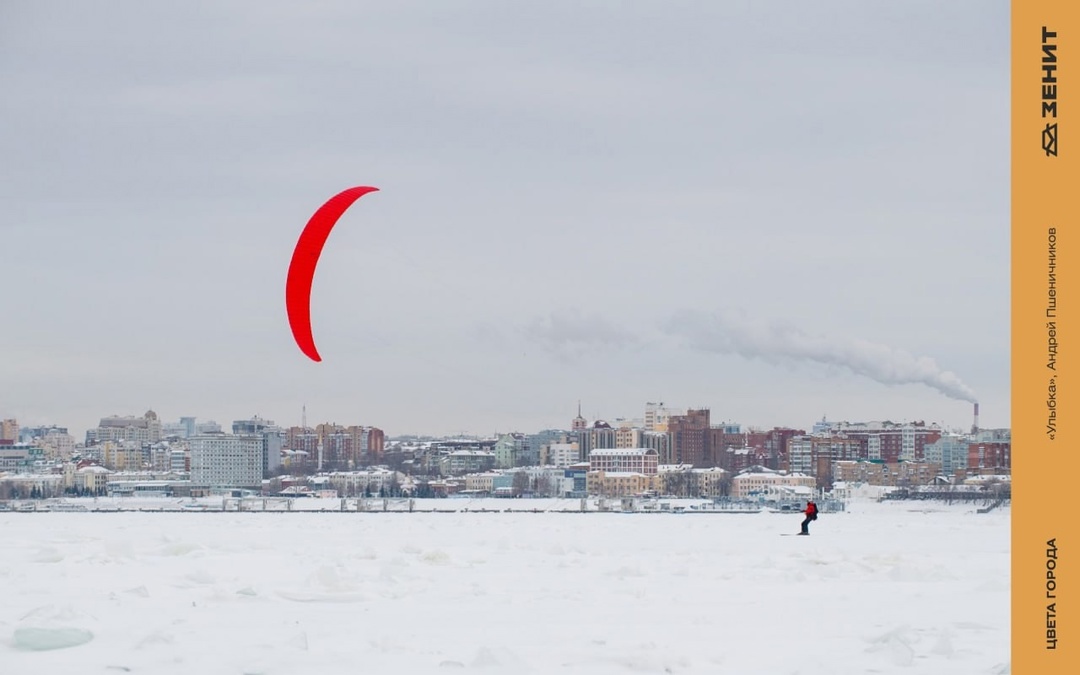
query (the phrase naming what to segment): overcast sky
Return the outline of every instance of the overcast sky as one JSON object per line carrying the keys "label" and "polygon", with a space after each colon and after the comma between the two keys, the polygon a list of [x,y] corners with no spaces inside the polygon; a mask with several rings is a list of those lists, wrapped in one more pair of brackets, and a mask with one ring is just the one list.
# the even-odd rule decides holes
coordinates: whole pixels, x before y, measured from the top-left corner
{"label": "overcast sky", "polygon": [[[642,417],[646,401],[711,409],[714,421],[808,428],[818,419],[933,421],[967,427],[977,397],[983,427],[1009,425],[1009,6],[1007,2],[400,2],[104,2],[0,3],[0,417],[67,426],[79,438],[103,416],[155,410],[167,422],[188,414],[226,424],[254,413],[292,426],[306,403],[309,422],[376,425],[390,433],[487,433],[569,426],[579,399],[588,418]],[[355,184],[379,187],[348,210],[331,235],[317,269],[311,302],[313,331],[323,362],[308,361],[294,343],[285,318],[284,281],[293,247],[309,216],[330,196]]]}

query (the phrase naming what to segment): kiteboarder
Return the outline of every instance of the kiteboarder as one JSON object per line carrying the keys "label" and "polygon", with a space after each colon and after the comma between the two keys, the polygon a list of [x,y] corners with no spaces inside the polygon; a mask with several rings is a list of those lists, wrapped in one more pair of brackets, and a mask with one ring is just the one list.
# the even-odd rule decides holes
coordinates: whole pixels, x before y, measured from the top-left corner
{"label": "kiteboarder", "polygon": [[817,519],[817,514],[818,510],[816,504],[812,501],[808,501],[806,508],[803,512],[806,516],[802,522],[800,535],[809,535],[808,526],[810,522]]}

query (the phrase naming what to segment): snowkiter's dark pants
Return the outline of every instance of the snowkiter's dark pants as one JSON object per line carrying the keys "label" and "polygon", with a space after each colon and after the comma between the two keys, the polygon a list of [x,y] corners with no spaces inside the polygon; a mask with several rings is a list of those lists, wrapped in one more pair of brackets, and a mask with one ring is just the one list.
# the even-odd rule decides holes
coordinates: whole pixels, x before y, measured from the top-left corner
{"label": "snowkiter's dark pants", "polygon": [[801,532],[804,534],[808,534],[808,524],[811,522],[812,518],[811,516],[807,516],[801,524]]}

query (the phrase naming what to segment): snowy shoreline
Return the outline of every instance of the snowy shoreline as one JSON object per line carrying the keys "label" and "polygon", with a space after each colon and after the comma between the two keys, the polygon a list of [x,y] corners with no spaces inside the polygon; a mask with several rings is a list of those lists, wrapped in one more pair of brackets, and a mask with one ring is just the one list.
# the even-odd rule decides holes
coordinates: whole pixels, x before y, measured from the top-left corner
{"label": "snowy shoreline", "polygon": [[[598,498],[576,499],[542,498],[530,499],[480,498],[456,499],[380,498],[279,498],[270,497],[177,499],[168,498],[99,497],[0,502],[0,513],[350,513],[442,513],[556,513],[591,514],[614,513],[629,515],[682,515],[693,514],[738,515],[774,514],[788,516],[801,516],[801,506],[793,504],[779,505],[744,502],[716,502],[706,499],[610,499]],[[852,499],[842,502],[820,502],[822,517],[829,517],[871,505],[887,508],[905,507],[916,512],[943,511],[1008,511],[1011,502],[978,501],[950,502],[935,500],[896,500]]]}

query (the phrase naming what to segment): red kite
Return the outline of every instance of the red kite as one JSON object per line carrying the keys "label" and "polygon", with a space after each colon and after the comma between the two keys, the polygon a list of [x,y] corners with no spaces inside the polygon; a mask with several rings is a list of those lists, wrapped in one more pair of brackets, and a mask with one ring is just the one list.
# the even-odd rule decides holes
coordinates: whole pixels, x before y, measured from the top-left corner
{"label": "red kite", "polygon": [[313,340],[310,318],[310,296],[315,269],[327,238],[340,216],[358,199],[369,192],[378,191],[375,187],[360,186],[347,189],[332,197],[315,212],[303,230],[296,245],[289,268],[286,284],[286,306],[289,322],[295,341],[303,353],[316,362],[322,361]]}

